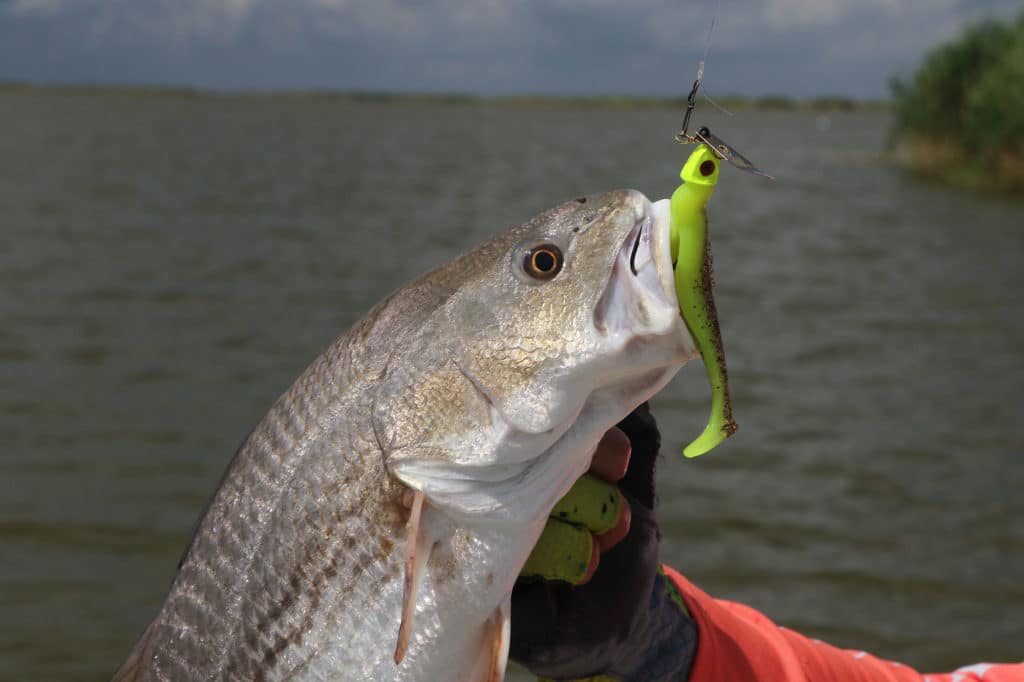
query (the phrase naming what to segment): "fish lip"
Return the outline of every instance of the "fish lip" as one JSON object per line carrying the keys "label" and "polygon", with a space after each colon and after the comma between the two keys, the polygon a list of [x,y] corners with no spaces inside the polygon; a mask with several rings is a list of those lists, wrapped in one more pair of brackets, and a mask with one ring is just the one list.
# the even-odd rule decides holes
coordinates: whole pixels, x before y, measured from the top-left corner
{"label": "fish lip", "polygon": [[670,203],[668,199],[663,199],[653,203],[647,199],[644,214],[651,217],[651,224],[653,251],[652,255],[658,274],[664,296],[673,309],[678,309],[678,299],[675,284],[675,277],[673,265],[673,257],[671,253],[671,220]]}
{"label": "fish lip", "polygon": [[[643,259],[649,256],[656,269],[659,287],[656,288],[642,282],[644,290],[651,293],[675,311],[678,307],[678,299],[675,287],[675,279],[671,249],[671,222],[670,205],[668,200],[662,200],[653,203],[645,197],[642,214],[628,234],[620,253],[620,260],[624,254],[631,264],[635,240],[639,237],[641,241],[637,257]],[[640,272],[629,272],[636,279],[640,279]]]}
{"label": "fish lip", "polygon": [[622,339],[639,336],[661,335],[669,332],[679,316],[670,249],[670,215],[667,202],[652,203],[637,191],[634,205],[637,215],[615,254],[604,288],[594,311],[595,327],[604,335]]}

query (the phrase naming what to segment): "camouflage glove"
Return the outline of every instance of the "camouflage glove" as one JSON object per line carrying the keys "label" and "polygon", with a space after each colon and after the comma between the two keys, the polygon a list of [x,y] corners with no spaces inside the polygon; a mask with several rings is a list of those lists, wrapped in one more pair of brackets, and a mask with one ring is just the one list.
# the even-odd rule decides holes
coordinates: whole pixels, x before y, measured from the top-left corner
{"label": "camouflage glove", "polygon": [[[589,474],[556,507],[512,594],[511,658],[540,676],[560,680],[603,679],[630,681],[685,680],[696,649],[696,628],[675,590],[660,571],[658,557],[659,533],[655,519],[654,466],[661,439],[653,418],[644,404],[618,425],[633,446],[628,468],[616,487]],[[606,542],[622,526],[621,519],[627,513],[627,532],[620,542]],[[603,546],[608,548],[597,561],[591,559]],[[630,512],[614,511],[625,506]]]}
{"label": "camouflage glove", "polygon": [[616,486],[589,472],[579,479],[567,494],[556,505],[543,532],[521,572],[521,577],[535,577],[550,580],[559,580],[578,585],[588,582],[598,565],[601,552],[622,540],[628,530],[630,519],[630,507]]}

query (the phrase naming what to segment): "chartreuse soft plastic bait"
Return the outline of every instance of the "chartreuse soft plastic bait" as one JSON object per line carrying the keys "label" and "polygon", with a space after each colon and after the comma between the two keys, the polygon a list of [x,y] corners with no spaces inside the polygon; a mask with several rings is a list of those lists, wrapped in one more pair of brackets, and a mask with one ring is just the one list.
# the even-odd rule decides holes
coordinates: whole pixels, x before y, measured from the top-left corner
{"label": "chartreuse soft plastic bait", "polygon": [[670,199],[671,222],[671,252],[674,257],[675,286],[681,315],[696,344],[705,366],[712,393],[712,406],[709,421],[701,435],[684,449],[685,457],[695,457],[711,450],[736,431],[738,425],[733,421],[724,350],[713,295],[712,260],[707,230],[706,206],[716,186],[719,174],[720,159],[707,144],[698,144],[679,173],[683,182],[675,191]]}
{"label": "chartreuse soft plastic bait", "polygon": [[584,474],[555,506],[541,535],[521,571],[521,576],[539,576],[549,580],[559,580],[577,584],[586,576],[594,551],[594,536],[604,534],[616,527],[622,512],[623,498],[615,484],[604,481],[591,474]]}

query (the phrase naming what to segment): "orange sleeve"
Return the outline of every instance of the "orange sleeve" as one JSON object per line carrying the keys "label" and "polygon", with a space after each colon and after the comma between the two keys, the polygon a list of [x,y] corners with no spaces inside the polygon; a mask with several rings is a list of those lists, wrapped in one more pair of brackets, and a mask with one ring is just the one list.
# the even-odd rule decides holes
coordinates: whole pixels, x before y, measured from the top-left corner
{"label": "orange sleeve", "polygon": [[667,566],[664,572],[679,591],[697,625],[698,647],[689,678],[690,682],[1024,682],[1024,664],[975,664],[947,674],[922,674],[902,664],[882,660],[861,651],[843,650],[776,625],[761,613],[744,605],[712,598]]}

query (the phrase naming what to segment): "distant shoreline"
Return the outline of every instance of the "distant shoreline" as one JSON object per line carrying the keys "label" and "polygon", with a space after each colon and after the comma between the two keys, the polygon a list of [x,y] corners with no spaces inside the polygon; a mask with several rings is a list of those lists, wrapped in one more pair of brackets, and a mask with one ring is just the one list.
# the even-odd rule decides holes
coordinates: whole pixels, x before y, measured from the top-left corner
{"label": "distant shoreline", "polygon": [[916,134],[906,134],[894,145],[891,157],[896,164],[921,176],[970,190],[1003,193],[1020,192],[1024,187],[1024,159],[1009,150],[1003,150],[986,154],[980,163],[977,150],[969,148],[954,138]]}
{"label": "distant shoreline", "polygon": [[[686,98],[633,95],[477,95],[465,93],[428,93],[346,90],[224,90],[182,86],[115,84],[44,84],[14,81],[0,81],[0,93],[55,93],[77,95],[153,96],[191,98],[312,98],[340,101],[451,106],[494,105],[529,108],[658,109],[682,109]],[[891,106],[888,100],[862,100],[840,96],[825,96],[810,98],[795,98],[779,95],[756,96],[734,96],[716,97],[715,102],[725,109],[799,111],[888,111]]]}

